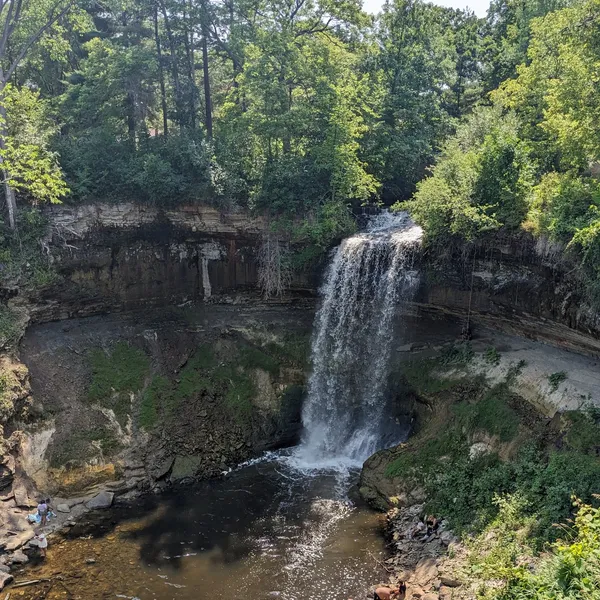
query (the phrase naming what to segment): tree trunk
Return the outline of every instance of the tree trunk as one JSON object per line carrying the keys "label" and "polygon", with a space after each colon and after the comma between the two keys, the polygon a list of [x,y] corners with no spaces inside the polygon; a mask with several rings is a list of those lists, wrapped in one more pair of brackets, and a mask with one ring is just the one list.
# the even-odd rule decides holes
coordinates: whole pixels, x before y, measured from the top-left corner
{"label": "tree trunk", "polygon": [[168,119],[167,108],[166,91],[163,67],[161,44],[160,41],[158,23],[158,10],[155,5],[154,12],[154,20],[155,40],[157,52],[159,71],[159,79],[161,95],[161,100],[163,119],[163,132],[166,138],[168,136]]}
{"label": "tree trunk", "polygon": [[165,5],[161,1],[160,5],[163,16],[169,44],[171,59],[171,66],[175,91],[175,100],[177,117],[181,128],[183,125],[183,112],[181,108],[181,89],[179,80],[179,76],[177,64],[177,59],[176,46],[167,11]]}
{"label": "tree trunk", "polygon": [[[0,153],[0,170],[3,176],[5,197],[6,201],[10,228],[14,230],[16,227],[16,212],[17,212],[15,191],[9,184],[10,174],[4,164],[4,157]],[[3,92],[7,83],[4,80],[4,71],[0,68],[0,95],[0,151],[6,150],[6,141],[8,133],[8,126],[6,110],[2,100]]]}
{"label": "tree trunk", "polygon": [[190,116],[191,126],[194,131],[196,128],[196,89],[195,76],[193,27],[189,21],[191,18],[192,10],[188,16],[184,3],[184,11],[183,15],[184,27],[184,43],[186,51],[186,55],[188,66],[188,77],[190,81],[190,87],[191,91],[190,96],[191,109]]}
{"label": "tree trunk", "polygon": [[209,75],[208,53],[206,32],[204,30],[202,38],[203,73],[205,102],[206,120],[206,125],[207,135],[210,140],[213,136],[212,105]]}

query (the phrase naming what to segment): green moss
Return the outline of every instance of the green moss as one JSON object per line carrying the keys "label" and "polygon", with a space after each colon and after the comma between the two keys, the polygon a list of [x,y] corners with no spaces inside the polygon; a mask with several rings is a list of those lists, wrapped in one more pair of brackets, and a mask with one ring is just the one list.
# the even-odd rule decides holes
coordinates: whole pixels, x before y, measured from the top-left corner
{"label": "green moss", "polygon": [[238,344],[238,354],[236,361],[240,366],[246,369],[251,369],[258,368],[276,376],[280,373],[280,362],[256,347],[245,344]]}
{"label": "green moss", "polygon": [[450,390],[455,387],[461,382],[460,378],[445,377],[437,374],[436,370],[440,368],[440,364],[437,359],[425,359],[421,360],[410,361],[402,366],[402,374],[411,388],[416,392],[427,396]]}
{"label": "green moss", "polygon": [[453,410],[461,425],[469,431],[483,430],[492,435],[496,435],[504,442],[512,440],[518,433],[520,419],[518,414],[509,406],[509,401],[512,395],[506,382],[494,386],[485,392],[482,398],[474,402],[464,401],[453,406]]}
{"label": "green moss", "polygon": [[226,384],[227,390],[225,396],[225,402],[236,420],[240,422],[247,422],[250,418],[253,412],[253,405],[252,401],[256,393],[256,389],[252,380],[246,373],[230,368],[222,368],[216,375]]}
{"label": "green moss", "polygon": [[119,342],[107,353],[100,349],[90,352],[90,360],[92,372],[92,380],[87,392],[87,396],[90,401],[98,403],[105,407],[113,410],[120,423],[124,424],[129,413],[130,403],[129,394],[140,391],[149,372],[150,363],[148,358],[144,352],[131,346],[125,342]]}
{"label": "green moss", "polygon": [[287,333],[277,342],[272,342],[266,345],[264,350],[271,355],[276,357],[285,364],[299,368],[304,368],[308,365],[310,353],[310,334],[292,333]]}
{"label": "green moss", "polygon": [[469,342],[461,342],[444,349],[437,360],[439,360],[440,364],[448,366],[451,365],[465,365],[472,361],[474,354],[473,348]]}
{"label": "green moss", "polygon": [[106,457],[114,454],[121,450],[122,446],[120,442],[109,429],[99,426],[92,426],[92,427],[76,430],[71,433],[67,439],[63,440],[51,447],[49,454],[49,463],[51,467],[58,468],[63,466],[70,461],[83,462],[97,456],[97,449],[91,442],[99,443],[101,451]]}

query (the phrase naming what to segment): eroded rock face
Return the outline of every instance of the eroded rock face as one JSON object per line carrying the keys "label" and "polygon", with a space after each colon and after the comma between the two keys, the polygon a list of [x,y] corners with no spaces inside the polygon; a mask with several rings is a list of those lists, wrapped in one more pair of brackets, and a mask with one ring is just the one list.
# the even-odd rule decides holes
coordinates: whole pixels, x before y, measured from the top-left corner
{"label": "eroded rock face", "polygon": [[[33,326],[27,333],[21,347],[22,358],[31,368],[34,394],[51,418],[24,435],[22,465],[39,489],[60,497],[86,496],[96,486],[103,486],[120,495],[160,488],[188,477],[204,478],[216,475],[265,450],[293,444],[299,437],[302,396],[307,369],[285,356],[298,355],[299,343],[307,349],[313,315],[312,309],[216,305],[72,320]],[[112,362],[99,374],[94,375],[92,356],[111,356],[117,346],[125,349],[122,361],[131,360],[113,382],[111,373],[121,365]],[[115,389],[137,369],[141,369],[136,389]],[[108,397],[90,396],[91,386],[99,384],[108,390]]]}
{"label": "eroded rock face", "polygon": [[491,236],[470,247],[467,255],[465,248],[429,250],[421,263],[422,281],[415,305],[422,315],[440,313],[464,318],[469,314],[473,323],[494,327],[508,333],[544,341],[569,350],[600,356],[600,313],[590,305],[582,294],[581,286],[573,277],[573,265],[559,261],[559,256],[550,249],[523,232],[509,237]]}
{"label": "eroded rock face", "polygon": [[[257,253],[266,226],[264,221],[242,211],[224,214],[214,208],[200,205],[182,206],[172,211],[126,203],[121,205],[103,204],[47,207],[46,214],[50,223],[48,238],[44,242],[61,278],[59,282],[29,300],[31,318],[37,322],[116,311],[215,300],[237,302],[246,294],[256,294],[258,276]],[[295,288],[315,288],[316,281],[309,281],[300,274],[294,281]]]}

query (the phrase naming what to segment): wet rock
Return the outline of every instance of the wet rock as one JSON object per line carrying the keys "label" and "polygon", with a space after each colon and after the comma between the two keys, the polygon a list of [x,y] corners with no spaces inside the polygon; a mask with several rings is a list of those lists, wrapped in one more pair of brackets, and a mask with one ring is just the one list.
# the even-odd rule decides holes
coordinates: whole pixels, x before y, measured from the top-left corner
{"label": "wet rock", "polygon": [[0,590],[1,590],[8,584],[14,580],[13,576],[8,573],[2,572],[0,572]]}
{"label": "wet rock", "polygon": [[177,456],[173,465],[170,480],[175,481],[194,476],[198,470],[202,462],[202,457],[198,456]]}
{"label": "wet rock", "polygon": [[68,504],[63,503],[56,505],[56,510],[63,513],[68,513],[70,512],[70,508]]}
{"label": "wet rock", "polygon": [[86,503],[86,507],[89,509],[99,509],[108,508],[112,505],[114,498],[114,492],[104,491],[98,494]]}
{"label": "wet rock", "polygon": [[463,584],[460,581],[454,578],[446,576],[441,576],[440,581],[442,586],[450,587],[451,588],[455,587],[459,587]]}
{"label": "wet rock", "polygon": [[26,564],[29,560],[28,558],[23,551],[19,550],[17,550],[12,554],[11,563],[14,564]]}

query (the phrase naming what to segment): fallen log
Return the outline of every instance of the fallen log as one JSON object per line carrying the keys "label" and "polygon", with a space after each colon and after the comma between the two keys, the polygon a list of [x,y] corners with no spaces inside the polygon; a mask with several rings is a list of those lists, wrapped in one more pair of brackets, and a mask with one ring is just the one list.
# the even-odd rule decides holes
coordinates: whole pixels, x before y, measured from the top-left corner
{"label": "fallen log", "polygon": [[18,588],[36,584],[39,583],[48,582],[52,580],[49,578],[41,578],[39,579],[31,580],[22,582],[18,582],[12,585],[12,588]]}

